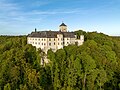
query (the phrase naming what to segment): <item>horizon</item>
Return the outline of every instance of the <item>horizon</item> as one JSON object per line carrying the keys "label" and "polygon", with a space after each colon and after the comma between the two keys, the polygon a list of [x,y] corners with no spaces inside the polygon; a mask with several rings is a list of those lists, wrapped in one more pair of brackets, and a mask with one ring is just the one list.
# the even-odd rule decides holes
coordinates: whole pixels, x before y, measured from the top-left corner
{"label": "horizon", "polygon": [[[35,31],[32,31],[31,32],[31,33],[26,34],[17,34],[19,35],[15,34],[1,34],[0,36],[8,36],[12,37],[16,36],[20,37],[18,36],[28,36],[26,35],[31,34],[33,32],[35,32]],[[115,35],[110,35],[100,32],[94,31],[88,32],[90,31],[87,32],[85,31],[86,33],[90,33],[94,32],[92,33],[96,32],[98,34],[102,33],[102,34],[112,37],[120,37],[120,35],[116,36],[118,35],[114,36]],[[42,31],[53,31],[51,30],[44,30]],[[76,30],[74,31],[70,31],[71,32],[79,31],[80,30]],[[40,30],[41,31],[37,31],[36,32],[40,32],[43,30]],[[81,30],[83,31],[85,30],[83,30]],[[68,32],[69,32],[69,31],[68,31]]]}
{"label": "horizon", "polygon": [[98,0],[100,1],[92,0],[74,0],[76,1],[70,0],[51,0],[53,1],[47,0],[43,0],[45,1],[39,0],[22,0],[18,1],[14,0],[0,0],[0,35],[27,35],[31,33],[36,28],[40,31],[48,30],[57,31],[59,30],[59,26],[62,22],[63,21],[68,27],[68,31],[72,31],[81,30],[88,32],[98,31],[96,32],[100,33],[100,32],[110,36],[120,36],[120,26],[119,24],[120,18],[119,19],[120,14],[120,10],[119,12],[120,5],[119,7],[120,1],[118,0]]}

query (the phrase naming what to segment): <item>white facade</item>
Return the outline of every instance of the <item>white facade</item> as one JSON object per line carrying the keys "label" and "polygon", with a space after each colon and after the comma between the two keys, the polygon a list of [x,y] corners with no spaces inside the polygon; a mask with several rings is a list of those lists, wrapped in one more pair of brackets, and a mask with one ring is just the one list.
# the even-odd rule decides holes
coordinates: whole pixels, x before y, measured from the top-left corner
{"label": "white facade", "polygon": [[68,45],[77,43],[78,45],[82,45],[84,41],[84,35],[81,35],[79,40],[78,38],[77,40],[76,35],[73,34],[73,32],[67,32],[67,27],[63,22],[60,26],[60,31],[56,32],[54,31],[50,31],[36,32],[36,30],[35,28],[35,32],[34,32],[29,35],[28,35],[27,39],[27,43],[30,44],[31,44],[37,48],[41,48],[47,55],[47,51],[50,49],[51,49],[55,52],[56,50],[61,49],[65,46],[69,46]]}
{"label": "white facade", "polygon": [[65,46],[67,46],[71,44],[75,44],[76,41],[78,44],[78,46],[83,44],[84,40],[84,36],[82,35],[81,34],[80,39],[72,38],[68,37],[64,38],[62,34],[58,34],[57,37],[58,38],[41,38],[31,37],[27,37],[27,43],[30,44],[31,44],[37,48],[41,48],[46,54],[48,50],[51,49],[54,51],[59,50],[57,49],[61,49]]}

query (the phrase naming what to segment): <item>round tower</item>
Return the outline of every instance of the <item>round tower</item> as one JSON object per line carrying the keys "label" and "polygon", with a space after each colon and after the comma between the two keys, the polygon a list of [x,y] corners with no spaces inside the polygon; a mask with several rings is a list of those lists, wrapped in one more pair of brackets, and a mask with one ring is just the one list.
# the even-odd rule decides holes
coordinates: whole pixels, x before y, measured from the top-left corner
{"label": "round tower", "polygon": [[59,27],[59,31],[63,32],[67,32],[67,24],[66,26],[63,22]]}

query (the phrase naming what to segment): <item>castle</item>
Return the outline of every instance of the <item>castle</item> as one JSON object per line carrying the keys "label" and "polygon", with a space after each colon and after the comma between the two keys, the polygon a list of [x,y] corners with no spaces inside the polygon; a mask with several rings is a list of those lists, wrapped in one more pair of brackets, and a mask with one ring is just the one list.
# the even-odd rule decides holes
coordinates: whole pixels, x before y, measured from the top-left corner
{"label": "castle", "polygon": [[27,43],[30,44],[31,44],[37,48],[41,48],[47,55],[47,51],[50,49],[51,49],[55,52],[56,50],[61,49],[65,46],[67,46],[71,44],[77,44],[78,46],[83,44],[84,40],[84,35],[81,35],[79,40],[78,38],[77,40],[77,37],[74,32],[68,32],[67,29],[67,24],[66,26],[63,22],[59,27],[59,31],[37,31],[35,28],[35,31],[30,34],[28,34],[27,39]]}

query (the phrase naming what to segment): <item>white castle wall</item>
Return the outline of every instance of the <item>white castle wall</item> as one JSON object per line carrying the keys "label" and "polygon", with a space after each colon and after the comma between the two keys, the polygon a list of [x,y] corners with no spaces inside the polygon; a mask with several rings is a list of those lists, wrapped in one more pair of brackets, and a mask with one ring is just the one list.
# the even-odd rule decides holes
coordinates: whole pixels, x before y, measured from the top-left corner
{"label": "white castle wall", "polygon": [[58,38],[41,38],[31,37],[27,37],[27,43],[30,44],[31,44],[37,48],[41,48],[46,54],[48,50],[51,49],[55,52],[56,50],[61,49],[65,46],[68,46],[70,44],[75,44],[76,41],[78,44],[78,46],[83,44],[84,40],[84,35],[82,35],[81,34],[80,39],[73,38],[67,37],[64,38],[62,34],[58,34],[57,37]]}

